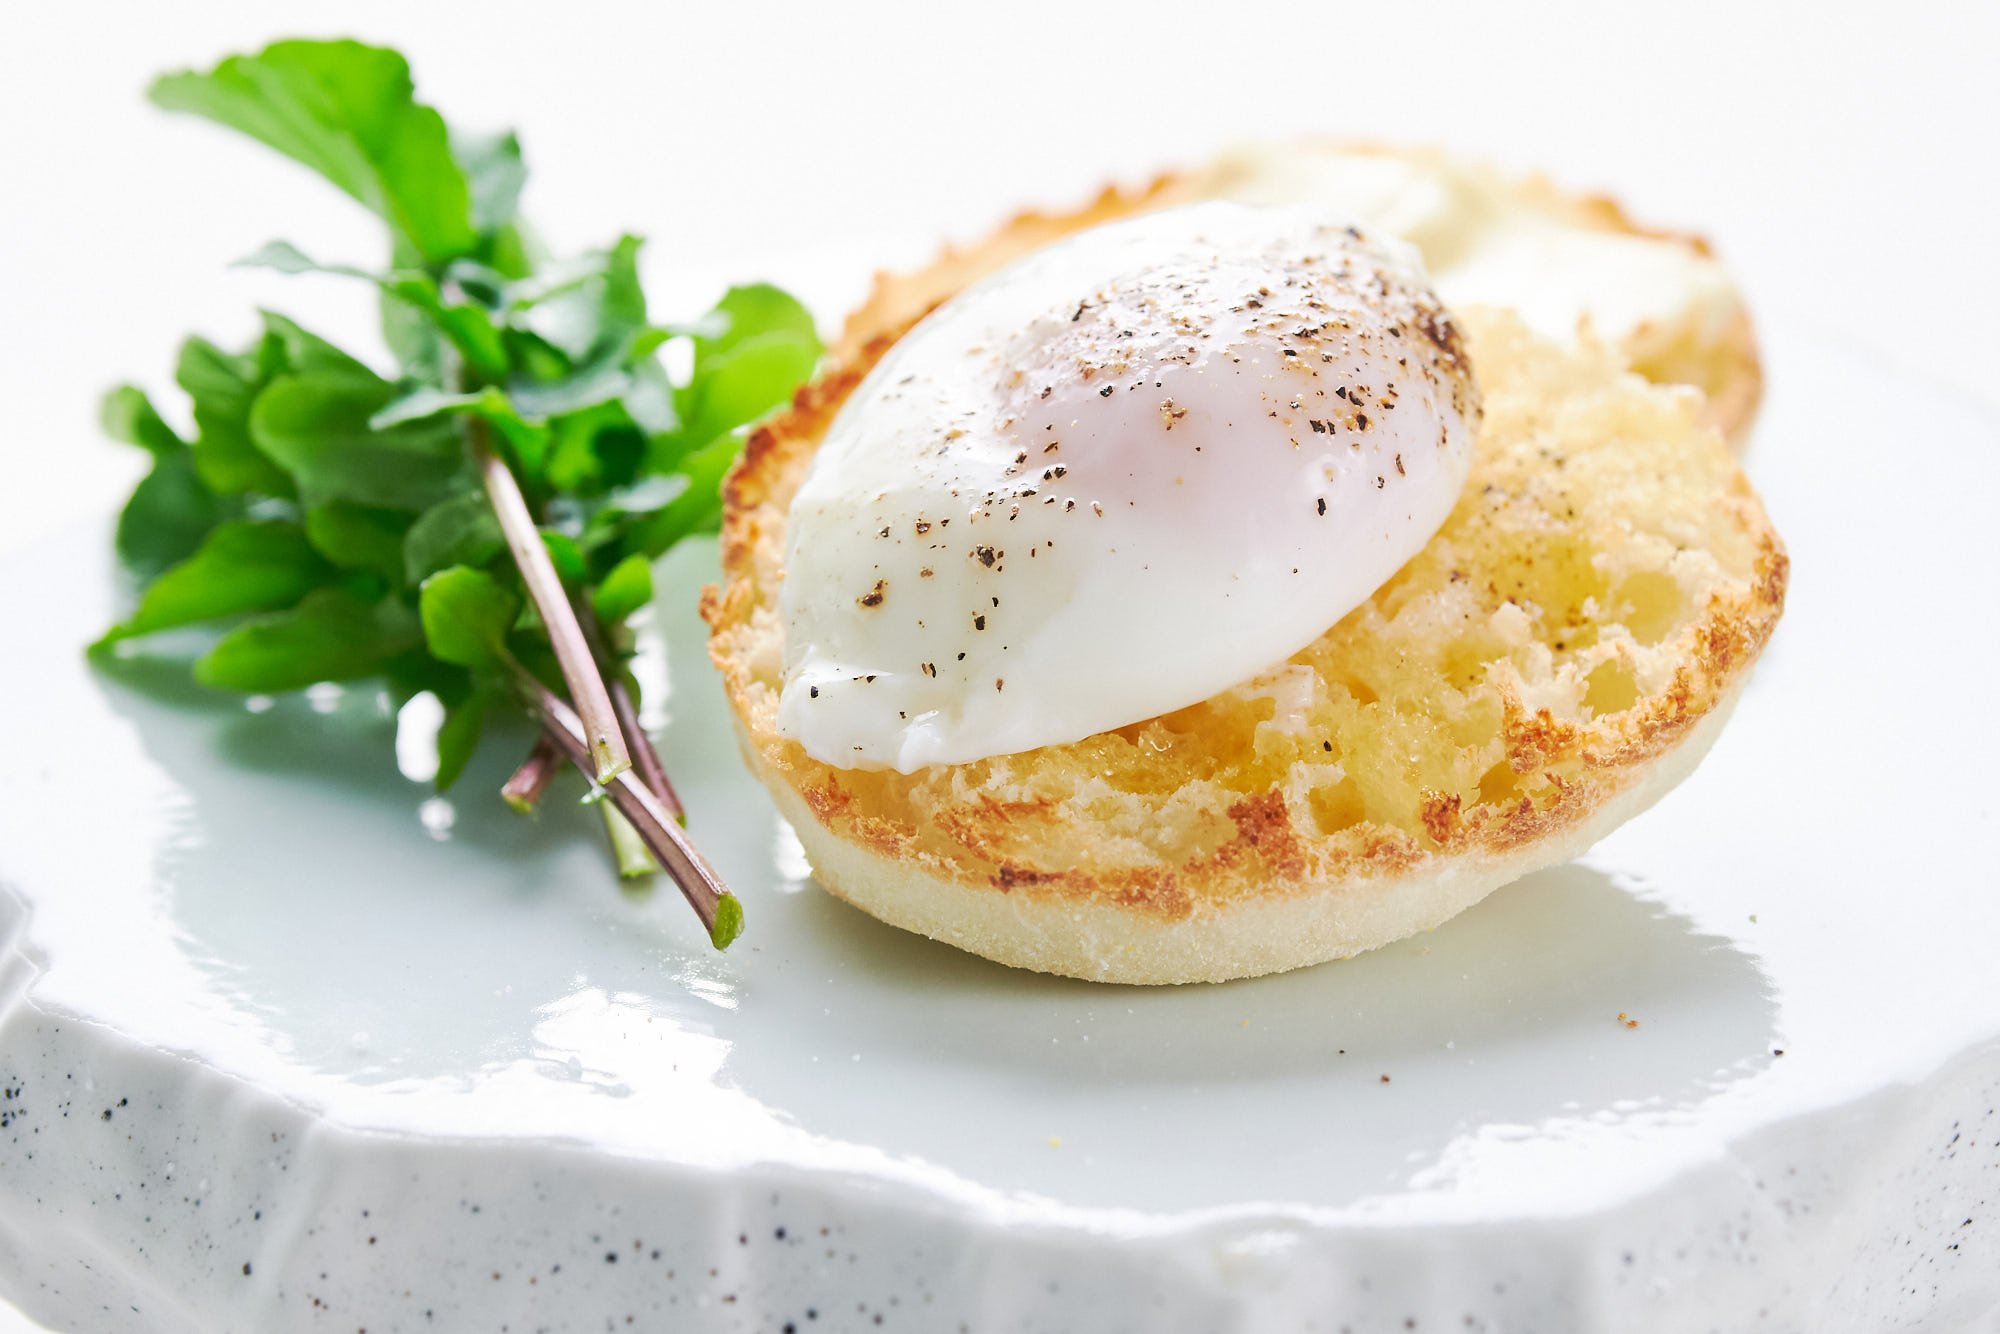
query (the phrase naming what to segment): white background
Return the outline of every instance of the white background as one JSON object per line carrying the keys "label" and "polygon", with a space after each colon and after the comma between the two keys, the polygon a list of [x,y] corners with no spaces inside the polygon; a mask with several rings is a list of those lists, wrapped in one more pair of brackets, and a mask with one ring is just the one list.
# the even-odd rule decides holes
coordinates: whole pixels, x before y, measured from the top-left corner
{"label": "white background", "polygon": [[[830,325],[878,265],[919,263],[940,237],[970,237],[1024,203],[1067,204],[1112,176],[1132,178],[1238,139],[1315,131],[1446,145],[1620,195],[1642,220],[1709,233],[1760,309],[1808,324],[1955,391],[2000,406],[2000,5],[1964,4],[1485,5],[1007,4],[507,4],[69,4],[12,7],[0,38],[0,553],[112,506],[140,459],[96,436],[95,397],[119,379],[171,394],[172,351],[185,331],[244,339],[256,304],[275,304],[338,336],[367,337],[367,302],[335,282],[228,271],[228,262],[281,234],[319,257],[375,261],[376,225],[303,171],[223,132],[151,112],[140,93],[150,75],[284,35],[349,33],[400,45],[412,58],[425,97],[470,128],[520,127],[533,171],[525,208],[559,249],[645,232],[656,314],[691,315],[729,279],[770,278],[797,288]],[[1858,383],[1853,422],[1901,459],[1921,458],[1922,442],[1896,439],[1896,405]]]}

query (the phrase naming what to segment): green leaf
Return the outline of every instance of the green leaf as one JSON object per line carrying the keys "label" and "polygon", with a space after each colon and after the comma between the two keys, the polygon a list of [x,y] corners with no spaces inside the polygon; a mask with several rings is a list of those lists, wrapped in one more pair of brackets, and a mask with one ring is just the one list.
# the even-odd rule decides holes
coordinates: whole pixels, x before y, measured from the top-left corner
{"label": "green leaf", "polygon": [[653,600],[654,592],[650,562],[641,554],[635,553],[622,559],[598,585],[593,594],[593,607],[599,619],[606,624],[617,624]]}
{"label": "green leaf", "polygon": [[369,420],[394,397],[394,388],[373,375],[328,372],[281,376],[257,397],[249,425],[258,449],[291,473],[311,504],[335,499],[400,510],[423,510],[470,484],[464,447],[455,425],[437,418],[373,430]]}
{"label": "green leaf", "polygon": [[496,232],[512,223],[516,216],[519,195],[525,182],[526,170],[517,136],[509,131],[487,135],[455,133],[451,135],[451,149],[465,172],[469,184],[473,225],[481,232]]}
{"label": "green leaf", "polygon": [[267,379],[268,371],[257,355],[230,355],[203,338],[191,337],[182,344],[176,370],[176,381],[192,400],[197,437],[192,446],[195,465],[203,481],[218,494],[237,494],[252,491],[281,496],[291,495],[293,488],[284,472],[252,444],[248,428],[249,411]]}
{"label": "green leaf", "polygon": [[445,792],[458,780],[475,751],[486,721],[500,697],[497,692],[487,689],[475,689],[470,695],[447,710],[436,739],[438,766],[434,779],[435,791]]}
{"label": "green leaf", "polygon": [[435,309],[426,311],[445,335],[457,348],[475,373],[486,378],[501,379],[507,374],[509,359],[500,330],[495,326],[491,314],[479,306],[467,303],[440,303]]}
{"label": "green leaf", "polygon": [[145,590],[133,614],[106,635],[107,642],[186,624],[291,605],[328,576],[330,568],[312,549],[298,525],[281,522],[234,521],[215,527],[190,557],[162,573]]}
{"label": "green leaf", "polygon": [[153,101],[164,109],[199,115],[246,133],[310,168],[388,221],[393,229],[428,260],[439,263],[473,251],[480,240],[472,219],[472,198],[466,175],[452,154],[446,126],[436,111],[416,101],[407,61],[395,51],[344,41],[279,41],[255,55],[230,56],[205,75],[191,71],[160,77],[149,91]]}
{"label": "green leaf", "polygon": [[[446,705],[447,710],[467,697],[473,688],[472,676],[464,669],[439,661],[420,649],[404,652],[383,666],[382,674],[387,690],[393,700],[406,701],[418,694],[430,692]],[[398,599],[407,609],[410,605],[409,601]]]}
{"label": "green leaf", "polygon": [[153,455],[153,467],[135,487],[119,515],[114,544],[122,561],[134,572],[150,576],[190,556],[230,510],[199,477],[190,447],[161,419],[147,395],[129,384],[109,391],[101,405],[101,423],[108,436],[144,448]]}
{"label": "green leaf", "polygon": [[529,416],[544,418],[580,412],[613,402],[631,390],[634,384],[633,371],[615,361],[608,360],[554,380],[541,382],[519,379],[510,384],[509,392],[518,409]]}
{"label": "green leaf", "polygon": [[288,317],[270,310],[259,310],[265,330],[267,349],[263,358],[274,374],[280,369],[306,373],[334,372],[372,378],[375,374],[366,364],[324,339],[306,330]]}
{"label": "green leaf", "polygon": [[501,228],[491,237],[486,259],[494,271],[510,281],[527,278],[546,257],[537,239],[531,235],[523,225],[517,224]]}
{"label": "green leaf", "polygon": [[117,520],[115,543],[120,559],[134,572],[150,576],[192,555],[229,510],[200,479],[190,453],[185,450],[159,456],[150,472],[136,486]]}
{"label": "green leaf", "polygon": [[656,557],[687,536],[717,531],[721,514],[720,484],[741,451],[741,440],[733,434],[725,435],[684,458],[682,466],[688,480],[686,488],[672,500],[634,525],[629,544],[631,548]]}
{"label": "green leaf", "polygon": [[332,501],[307,508],[304,514],[304,529],[313,546],[333,564],[344,569],[364,570],[379,574],[393,585],[403,581],[403,544],[409,516],[392,510],[364,506],[344,501]]}
{"label": "green leaf", "polygon": [[454,393],[421,384],[384,407],[371,418],[370,425],[380,429],[449,414],[467,414],[481,418],[497,429],[532,475],[539,472],[550,438],[549,427],[524,419],[506,393],[491,385],[474,392]]}
{"label": "green leaf", "polygon": [[473,301],[489,309],[498,309],[506,305],[506,293],[515,278],[491,264],[472,259],[458,259],[447,265],[439,282],[454,287]]}
{"label": "green leaf", "polygon": [[[517,631],[508,642],[508,646],[521,666],[532,676],[553,691],[561,695],[568,690],[560,665],[546,638],[530,636],[519,633],[521,626],[517,624]],[[520,621],[524,624],[535,614],[535,607],[530,602]]]}
{"label": "green leaf", "polygon": [[707,441],[727,430],[754,420],[783,403],[812,372],[824,350],[809,312],[787,292],[766,283],[733,287],[691,330],[696,348],[691,382],[677,395],[679,413],[686,424],[681,433],[689,441]]}
{"label": "green leaf", "polygon": [[421,643],[421,630],[407,607],[394,596],[371,601],[343,588],[316,589],[290,610],[259,618],[228,633],[194,665],[195,679],[204,685],[253,693],[274,693],[295,690],[323,681],[346,680],[373,674]]}
{"label": "green leaf", "polygon": [[429,419],[446,412],[469,409],[486,401],[489,394],[498,391],[451,392],[430,384],[419,384],[391,401],[372,415],[369,424],[372,428],[383,429],[408,422]]}
{"label": "green leaf", "polygon": [[505,637],[520,613],[519,597],[484,571],[456,565],[428,577],[420,588],[419,609],[424,637],[434,658],[466,668],[485,668],[496,664],[504,653]]}
{"label": "green leaf", "polygon": [[443,374],[445,340],[434,321],[427,314],[391,292],[383,290],[378,303],[379,325],[384,342],[400,364],[406,378],[437,381]]}
{"label": "green leaf", "polygon": [[255,268],[268,268],[287,275],[322,274],[352,277],[375,282],[381,281],[379,275],[355,266],[323,263],[308,256],[291,243],[283,240],[274,240],[266,243],[257,250],[235,261],[232,267]]}
{"label": "green leaf", "polygon": [[605,356],[623,357],[633,337],[646,326],[646,304],[636,265],[642,239],[627,234],[609,249],[587,255],[509,288],[510,325],[534,334],[564,354],[574,366],[583,366]]}
{"label": "green leaf", "polygon": [[772,333],[788,334],[812,345],[816,359],[820,349],[816,326],[809,311],[788,293],[773,285],[760,283],[731,287],[716,305],[690,329],[696,345],[697,368],[703,360],[725,353],[751,338]]}
{"label": "green leaf", "polygon": [[[387,304],[384,308],[384,332],[398,358],[413,363],[413,369],[433,378],[440,370],[437,334],[451,340],[474,371],[490,379],[504,377],[510,364],[502,337],[489,312],[475,303],[445,301],[435,280],[423,271],[399,270],[376,272],[350,265],[327,264],[316,261],[286,241],[272,241],[236,263],[240,267],[263,267],[289,274],[317,273],[355,278],[375,284],[386,299],[403,307],[401,318],[391,321]],[[361,365],[321,340],[313,340],[355,368]],[[289,363],[293,370],[324,368],[314,362],[294,360]]]}
{"label": "green leaf", "polygon": [[483,491],[469,490],[440,502],[419,516],[403,537],[401,575],[410,586],[418,585],[434,573],[454,565],[483,566],[506,549],[505,537],[488,499]]}
{"label": "green leaf", "polygon": [[507,331],[506,342],[514,364],[514,371],[508,385],[510,393],[518,394],[533,385],[560,381],[572,373],[569,358],[561,351],[535,334],[515,327],[510,323]]}
{"label": "green leaf", "polygon": [[811,375],[821,352],[817,338],[785,329],[750,335],[704,361],[697,360],[695,376],[682,395],[681,414],[689,440],[705,440],[752,421],[789,400],[796,388]]}
{"label": "green leaf", "polygon": [[101,403],[100,423],[104,433],[116,440],[144,448],[158,457],[177,455],[186,450],[186,444],[158,414],[147,395],[135,386],[123,385],[108,392]]}
{"label": "green leaf", "polygon": [[689,455],[689,451],[676,449],[671,465],[665,465],[627,486],[615,489],[604,498],[604,510],[626,515],[651,513],[663,507],[688,489],[686,475],[675,470]]}
{"label": "green leaf", "polygon": [[559,577],[566,587],[574,589],[584,583],[588,573],[585,557],[576,541],[564,533],[545,528],[540,530],[544,546]]}
{"label": "green leaf", "polygon": [[633,384],[621,401],[636,424],[649,434],[680,433],[682,423],[676,403],[676,391],[664,368],[656,360],[650,359],[634,364],[631,368]]}
{"label": "green leaf", "polygon": [[396,273],[383,279],[384,292],[408,304],[457,348],[469,367],[479,376],[497,380],[506,376],[510,363],[503,337],[490,312],[475,303],[445,300],[434,280],[422,273]]}
{"label": "green leaf", "polygon": [[547,455],[545,478],[556,490],[587,496],[632,481],[645,459],[648,443],[620,401],[612,400],[555,419],[550,426],[552,442]]}
{"label": "green leaf", "polygon": [[284,471],[258,449],[250,434],[249,419],[257,397],[276,375],[289,371],[341,372],[369,378],[373,374],[359,361],[280,314],[263,311],[264,335],[247,354],[233,355],[198,337],[187,339],[181,348],[175,379],[190,396],[198,435],[193,445],[196,466],[207,485],[218,493],[227,495],[253,492],[288,498],[296,489]]}

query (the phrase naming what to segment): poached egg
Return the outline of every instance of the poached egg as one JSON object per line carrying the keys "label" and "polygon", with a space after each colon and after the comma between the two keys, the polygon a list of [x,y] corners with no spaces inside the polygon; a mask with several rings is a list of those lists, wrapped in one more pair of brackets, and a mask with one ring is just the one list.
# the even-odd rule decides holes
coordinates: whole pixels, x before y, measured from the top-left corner
{"label": "poached egg", "polygon": [[1689,334],[1713,340],[1741,310],[1741,298],[1723,265],[1703,249],[1675,238],[1605,227],[1544,187],[1526,187],[1489,169],[1434,152],[1380,153],[1330,143],[1308,141],[1244,146],[1221,156],[1195,180],[1201,195],[1263,205],[1307,204],[1336,211],[1362,225],[1418,246],[1437,291],[1453,307],[1481,304],[1510,308],[1533,330],[1562,343],[1574,342],[1584,331],[1640,355],[1656,353]]}
{"label": "poached egg", "polygon": [[1456,328],[1409,245],[1370,237],[1323,212],[1210,201],[1089,229],[1028,256],[949,300],[903,336],[842,405],[790,507],[781,606],[786,650],[777,726],[819,760],[839,767],[914,770],[1070,742],[1193,704],[1283,661],[1362,602],[1428,541],[1453,508],[1468,470],[1479,393]]}

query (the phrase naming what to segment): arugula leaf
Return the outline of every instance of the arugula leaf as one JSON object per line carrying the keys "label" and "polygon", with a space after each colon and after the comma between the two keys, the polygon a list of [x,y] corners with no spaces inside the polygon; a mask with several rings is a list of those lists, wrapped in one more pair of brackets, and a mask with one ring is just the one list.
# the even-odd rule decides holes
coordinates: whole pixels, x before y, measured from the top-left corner
{"label": "arugula leaf", "polygon": [[593,595],[593,608],[599,619],[609,625],[620,622],[653,600],[654,593],[650,563],[643,554],[633,553],[622,560],[600,581]]}
{"label": "arugula leaf", "polygon": [[200,480],[190,452],[184,448],[178,453],[160,455],[146,477],[139,482],[121,511],[116,526],[115,547],[123,563],[134,571],[151,577],[190,556],[228,512],[222,501]]}
{"label": "arugula leaf", "polygon": [[145,393],[133,385],[122,385],[107,393],[100,406],[100,423],[104,433],[114,439],[141,447],[159,458],[179,455],[187,449],[186,444],[160,416]]}
{"label": "arugula leaf", "polygon": [[303,518],[305,531],[313,546],[333,564],[344,569],[371,571],[393,585],[403,580],[404,571],[403,547],[409,516],[393,510],[370,507],[343,501],[331,501],[306,508]]}
{"label": "arugula leaf", "polygon": [[[351,265],[329,264],[314,260],[289,242],[277,239],[235,263],[237,267],[264,267],[289,275],[320,274],[360,279],[375,284],[386,299],[410,308],[396,331],[399,337],[417,337],[428,366],[440,354],[439,334],[450,341],[479,375],[504,376],[509,364],[500,332],[488,310],[472,302],[446,301],[435,278],[421,271],[394,269],[380,273]],[[293,360],[293,369],[318,369],[311,361]],[[360,364],[321,343],[345,363]]]}
{"label": "arugula leaf", "polygon": [[486,572],[461,565],[442,570],[423,581],[418,602],[424,637],[432,655],[442,661],[467,668],[484,669],[495,666],[505,653],[505,638],[520,613],[520,598]]}
{"label": "arugula leaf", "polygon": [[273,367],[308,373],[328,372],[366,376],[374,375],[367,365],[326,340],[307,330],[285,315],[269,310],[260,310],[259,314],[265,330],[265,363]]}
{"label": "arugula leaf", "polygon": [[421,511],[470,484],[462,441],[449,422],[428,419],[374,430],[369,421],[394,395],[394,387],[370,374],[322,372],[281,376],[258,394],[248,426],[258,449],[296,478],[299,488],[311,501],[346,500],[389,509]]}
{"label": "arugula leaf", "polygon": [[616,403],[636,386],[636,375],[631,367],[612,359],[548,381],[518,380],[508,386],[509,395],[519,411],[532,417],[547,418],[576,413]]}
{"label": "arugula leaf", "polygon": [[414,307],[399,297],[384,290],[378,299],[379,328],[383,341],[409,378],[422,381],[440,380],[444,373],[446,339],[429,313]]}
{"label": "arugula leaf", "polygon": [[300,689],[319,682],[347,680],[372,675],[421,644],[422,634],[415,615],[395,596],[369,600],[345,588],[327,587],[310,592],[296,607],[254,620],[228,633],[194,664],[193,677],[204,685],[252,693],[275,693]]}
{"label": "arugula leaf", "polygon": [[484,135],[453,132],[450,137],[453,156],[462,166],[468,180],[472,223],[482,233],[497,232],[513,223],[527,172],[517,135],[510,131]]}
{"label": "arugula leaf", "polygon": [[629,547],[656,557],[686,537],[713,532],[719,528],[722,507],[719,489],[722,481],[740,453],[742,441],[734,435],[726,435],[687,456],[681,463],[688,484],[672,499],[633,525],[627,540]]}
{"label": "arugula leaf", "polygon": [[419,386],[380,409],[369,421],[378,429],[435,418],[444,413],[461,413],[480,417],[500,431],[530,474],[537,473],[548,446],[549,430],[539,423],[524,419],[515,402],[499,389],[490,386],[474,392],[454,393],[428,386]]}
{"label": "arugula leaf", "polygon": [[500,691],[478,686],[457,703],[449,706],[436,738],[438,767],[433,779],[435,791],[443,792],[453,786],[472,757],[489,715],[502,699]]}
{"label": "arugula leaf", "polygon": [[477,375],[490,378],[504,377],[510,364],[500,330],[490,310],[471,302],[446,299],[437,283],[425,274],[393,273],[383,280],[384,293],[411,306],[455,348]]}
{"label": "arugula leaf", "polygon": [[201,337],[191,337],[182,344],[175,380],[192,400],[197,436],[193,444],[193,463],[204,483],[218,494],[236,494],[251,491],[288,496],[292,488],[284,472],[258,451],[249,436],[248,420],[251,407],[271,374],[265,359],[256,354],[230,355]]}
{"label": "arugula leaf", "polygon": [[[194,666],[198,682],[249,692],[378,675],[396,699],[431,690],[447,709],[438,738],[440,788],[458,778],[493,712],[520,703],[499,677],[528,692],[544,730],[520,791],[537,787],[557,754],[611,778],[635,755],[647,763],[616,780],[610,797],[724,944],[741,928],[740,906],[698,861],[689,862],[639,794],[649,787],[673,813],[681,809],[642,730],[629,721],[637,693],[623,623],[654,596],[650,556],[717,523],[719,485],[752,421],[785,400],[822,352],[812,319],[794,299],[764,283],[735,287],[693,324],[653,323],[647,311],[636,236],[567,260],[548,261],[516,216],[526,170],[516,136],[456,132],[417,97],[401,55],[352,41],[290,41],[157,81],[154,101],[243,131],[320,173],[388,223],[386,263],[376,268],[320,263],[289,242],[272,242],[242,262],[290,273],[329,273],[372,283],[395,368],[388,376],[275,311],[241,352],[193,337],[182,346],[175,377],[191,401],[194,431],[184,440],[136,387],[114,388],[102,407],[105,433],[149,451],[154,464],[119,516],[118,552],[147,582],[132,615],[105,639],[244,616]],[[677,338],[691,345],[692,373],[676,384],[657,354]],[[591,610],[606,632],[579,626],[575,607]]]}
{"label": "arugula leaf", "polygon": [[355,266],[324,263],[313,259],[287,240],[273,240],[235,262],[233,267],[248,268],[266,268],[289,275],[319,274],[357,278],[373,282],[380,281],[376,274]]}
{"label": "arugula leaf", "polygon": [[780,329],[739,338],[703,362],[697,356],[697,375],[683,393],[680,408],[687,438],[705,442],[740,425],[751,422],[787,401],[795,388],[810,375],[823,349],[814,333]]}
{"label": "arugula leaf", "polygon": [[289,370],[345,372],[363,376],[373,375],[362,363],[280,314],[261,312],[265,333],[246,354],[229,354],[203,338],[189,338],[183,345],[176,373],[177,382],[191,396],[198,435],[193,445],[195,467],[211,490],[224,495],[255,493],[288,498],[295,492],[291,479],[258,449],[250,434],[249,416],[258,397],[274,378]]}
{"label": "arugula leaf", "polygon": [[149,451],[154,461],[151,470],[138,484],[120,512],[114,543],[122,561],[133,570],[149,577],[190,556],[229,510],[198,476],[189,446],[166,424],[143,391],[125,384],[105,395],[99,416],[105,434]]}
{"label": "arugula leaf", "polygon": [[746,339],[766,334],[783,333],[818,347],[817,328],[809,311],[794,297],[773,285],[760,283],[734,286],[690,329],[699,360],[728,352]]}
{"label": "arugula leaf", "polygon": [[648,437],[632,419],[623,402],[615,398],[553,419],[550,429],[551,437],[544,473],[546,481],[559,491],[591,496],[633,482],[649,453]]}
{"label": "arugula leaf", "polygon": [[134,613],[105,636],[107,642],[192,623],[289,606],[323,581],[331,571],[295,523],[236,521],[215,527],[191,556],[163,573],[146,588]]}
{"label": "arugula leaf", "polygon": [[677,406],[674,385],[656,359],[649,358],[632,363],[633,383],[621,400],[627,412],[641,428],[651,434],[682,433],[684,428]]}
{"label": "arugula leaf", "polygon": [[418,585],[431,575],[453,565],[483,566],[506,549],[506,541],[490,502],[483,492],[474,490],[455,495],[431,507],[409,525],[402,544],[403,579],[410,585]]}
{"label": "arugula leaf", "polygon": [[606,250],[593,252],[553,269],[550,273],[509,285],[510,326],[536,335],[565,354],[573,365],[581,366],[605,356],[624,354],[632,337],[646,326],[646,303],[636,264],[643,241],[627,234]]}
{"label": "arugula leaf", "polygon": [[797,386],[810,376],[824,350],[811,316],[794,298],[767,283],[730,288],[721,299],[692,329],[695,357],[693,378],[676,394],[683,439],[706,450],[719,435],[754,421],[787,401]]}
{"label": "arugula leaf", "polygon": [[540,535],[553,565],[566,588],[575,589],[584,583],[588,577],[588,565],[581,549],[576,541],[563,532],[543,528]]}
{"label": "arugula leaf", "polygon": [[408,63],[398,52],[350,41],[285,41],[268,46],[260,54],[228,57],[206,74],[187,71],[162,77],[150,89],[151,100],[163,109],[202,116],[245,133],[311,168],[390,223],[395,235],[428,261],[439,262],[475,251],[480,236],[472,220],[472,193],[464,170],[453,155],[444,121],[435,110],[416,101]]}

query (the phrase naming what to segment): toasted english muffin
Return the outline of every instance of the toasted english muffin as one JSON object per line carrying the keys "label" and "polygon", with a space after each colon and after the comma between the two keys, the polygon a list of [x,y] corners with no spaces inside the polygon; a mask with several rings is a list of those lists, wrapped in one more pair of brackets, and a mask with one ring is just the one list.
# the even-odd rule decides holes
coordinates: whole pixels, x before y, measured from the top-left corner
{"label": "toasted english muffin", "polygon": [[[1694,390],[1655,386],[1627,369],[1621,352],[1586,340],[1569,347],[1536,336],[1505,310],[1459,310],[1486,402],[1468,481],[1451,515],[1422,551],[1357,609],[1280,667],[1180,711],[1068,744],[910,773],[830,768],[775,729],[785,650],[778,608],[788,507],[834,414],[875,361],[926,310],[1002,258],[955,256],[908,289],[904,322],[855,345],[753,437],[725,488],[722,586],[705,591],[703,609],[747,759],[795,828],[823,886],[883,920],[1014,966],[1104,981],[1171,984],[1259,975],[1354,954],[1437,925],[1524,872],[1568,859],[1678,783],[1711,743],[1781,612],[1788,566],[1781,542]],[[1121,202],[1031,224],[1041,241],[1124,211]],[[1007,256],[1019,253],[1026,225],[1005,232]]]}
{"label": "toasted english muffin", "polygon": [[1417,245],[1446,304],[1511,305],[1538,331],[1565,342],[1581,331],[1618,346],[1633,369],[1656,383],[1691,385],[1704,391],[1703,417],[1739,446],[1747,438],[1761,394],[1762,377],[1752,322],[1741,295],[1703,237],[1638,225],[1610,197],[1565,192],[1541,176],[1512,176],[1443,153],[1336,141],[1298,141],[1241,148],[1202,166],[1161,176],[1142,189],[1107,188],[1082,211],[1062,214],[1023,213],[977,247],[947,251],[921,272],[878,275],[869,298],[848,319],[835,354],[849,361],[872,339],[906,326],[950,293],[1078,227],[1207,198],[1231,198],[1253,203],[1314,202]]}

